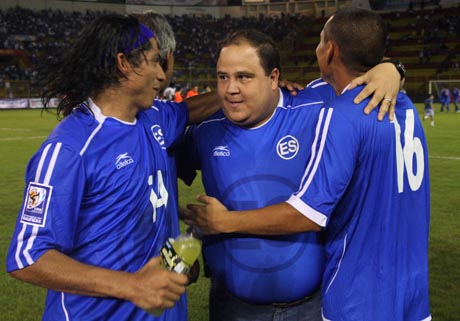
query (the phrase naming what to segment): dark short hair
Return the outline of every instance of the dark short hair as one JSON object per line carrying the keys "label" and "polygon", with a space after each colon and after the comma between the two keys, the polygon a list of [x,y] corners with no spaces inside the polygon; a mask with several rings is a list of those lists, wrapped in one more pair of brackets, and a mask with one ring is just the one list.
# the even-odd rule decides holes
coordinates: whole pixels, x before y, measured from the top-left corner
{"label": "dark short hair", "polygon": [[380,62],[384,56],[386,48],[387,34],[387,30],[385,22],[378,14],[366,9],[350,8],[339,9],[327,23],[324,28],[324,36],[326,41],[330,40],[334,40],[340,49],[343,63],[352,71],[364,72],[371,68]]}
{"label": "dark short hair", "polygon": [[248,43],[255,48],[262,66],[267,76],[271,73],[274,68],[277,68],[281,72],[280,56],[279,51],[274,41],[267,35],[255,29],[245,29],[236,31],[230,34],[220,43],[219,50],[219,56],[222,49],[231,45],[238,45],[244,42]]}

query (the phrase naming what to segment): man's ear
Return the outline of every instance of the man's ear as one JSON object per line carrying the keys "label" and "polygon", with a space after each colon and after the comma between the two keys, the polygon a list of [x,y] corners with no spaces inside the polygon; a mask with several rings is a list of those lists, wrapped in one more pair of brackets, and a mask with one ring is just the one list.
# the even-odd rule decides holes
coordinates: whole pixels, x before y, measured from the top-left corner
{"label": "man's ear", "polygon": [[278,68],[274,68],[271,72],[269,76],[272,83],[272,88],[277,89],[279,85],[279,82],[280,72]]}
{"label": "man's ear", "polygon": [[117,56],[117,67],[119,70],[123,75],[127,75],[132,69],[131,65],[126,58],[126,55],[123,53],[118,53]]}
{"label": "man's ear", "polygon": [[336,51],[338,48],[335,42],[330,40],[327,42],[326,55],[326,60],[328,65],[330,65],[337,57],[337,53]]}

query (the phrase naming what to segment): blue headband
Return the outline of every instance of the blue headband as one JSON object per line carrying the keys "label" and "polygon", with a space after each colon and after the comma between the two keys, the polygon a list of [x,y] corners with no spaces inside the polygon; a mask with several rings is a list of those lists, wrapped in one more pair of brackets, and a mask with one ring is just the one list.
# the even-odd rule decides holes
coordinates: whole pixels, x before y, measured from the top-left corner
{"label": "blue headband", "polygon": [[140,31],[138,37],[138,39],[132,44],[123,50],[124,54],[128,54],[135,49],[136,49],[142,46],[147,43],[150,39],[155,37],[154,33],[145,25],[141,23],[139,23]]}

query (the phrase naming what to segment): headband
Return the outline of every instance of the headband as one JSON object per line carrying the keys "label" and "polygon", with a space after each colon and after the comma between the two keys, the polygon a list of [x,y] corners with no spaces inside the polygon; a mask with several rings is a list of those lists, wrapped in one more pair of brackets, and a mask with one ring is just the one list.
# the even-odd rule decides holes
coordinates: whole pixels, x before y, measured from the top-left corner
{"label": "headband", "polygon": [[132,44],[122,51],[126,54],[128,54],[135,49],[136,49],[142,46],[148,42],[151,38],[155,38],[155,36],[153,32],[145,25],[141,23],[139,23],[139,27],[140,31],[137,40]]}

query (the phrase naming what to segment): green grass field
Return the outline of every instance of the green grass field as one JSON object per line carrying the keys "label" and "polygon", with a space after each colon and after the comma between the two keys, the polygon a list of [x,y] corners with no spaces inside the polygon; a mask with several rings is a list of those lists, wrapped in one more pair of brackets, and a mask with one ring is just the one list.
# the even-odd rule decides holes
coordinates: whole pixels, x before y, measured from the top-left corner
{"label": "green grass field", "polygon": [[[460,114],[446,114],[436,113],[436,127],[429,126],[429,122],[424,122],[430,155],[431,195],[432,205],[430,247],[430,280],[432,317],[436,321],[460,321],[460,157]],[[16,111],[0,110],[0,153],[2,160],[0,195],[0,264],[3,268],[0,274],[0,321],[26,321],[41,320],[46,290],[14,280],[5,273],[5,258],[19,208],[21,204],[24,185],[24,172],[28,160],[57,122],[56,115],[43,113],[39,110],[22,110]],[[189,321],[207,321],[207,293],[210,281],[202,277],[197,283],[189,287]],[[202,191],[201,183],[196,183],[190,189],[180,184],[180,204],[192,202],[195,195]]]}

